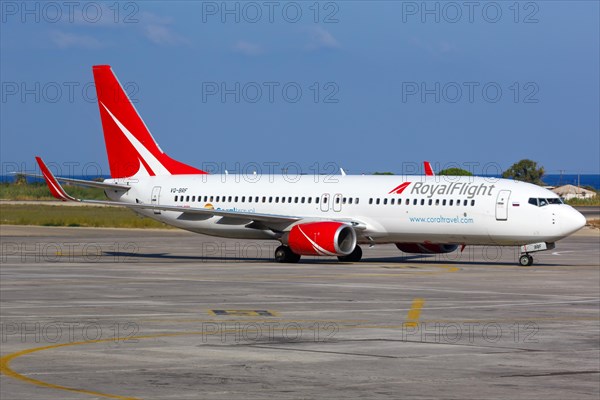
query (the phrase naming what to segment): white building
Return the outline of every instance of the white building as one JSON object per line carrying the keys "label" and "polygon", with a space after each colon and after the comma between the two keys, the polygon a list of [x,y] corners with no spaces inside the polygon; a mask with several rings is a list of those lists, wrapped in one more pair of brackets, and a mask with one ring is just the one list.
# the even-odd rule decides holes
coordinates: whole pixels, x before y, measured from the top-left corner
{"label": "white building", "polygon": [[573,185],[569,184],[551,189],[555,193],[559,195],[562,199],[568,200],[574,198],[586,199],[587,198],[592,198],[596,196],[596,192],[586,189],[578,187]]}

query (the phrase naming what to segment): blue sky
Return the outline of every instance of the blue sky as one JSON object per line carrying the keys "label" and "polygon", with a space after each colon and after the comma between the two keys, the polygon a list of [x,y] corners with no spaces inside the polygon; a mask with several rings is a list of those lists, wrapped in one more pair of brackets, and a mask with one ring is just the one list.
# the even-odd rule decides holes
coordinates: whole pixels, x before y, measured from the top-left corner
{"label": "blue sky", "polygon": [[310,174],[318,164],[320,170],[330,170],[332,163],[354,173],[381,171],[408,172],[423,160],[432,161],[435,170],[445,166],[472,166],[477,173],[496,173],[523,158],[535,159],[550,173],[600,173],[599,1],[473,2],[469,9],[464,2],[350,1],[326,2],[220,2],[118,2],[75,2],[71,9],[62,2],[2,2],[0,65],[2,88],[0,119],[2,174],[19,165],[32,169],[35,154],[59,166],[72,165],[74,174],[81,174],[90,162],[108,173],[100,120],[92,86],[91,65],[108,63],[133,94],[138,109],[160,146],[173,157],[199,167],[235,169],[255,162],[267,173],[267,163],[276,163],[275,172],[291,161]]}

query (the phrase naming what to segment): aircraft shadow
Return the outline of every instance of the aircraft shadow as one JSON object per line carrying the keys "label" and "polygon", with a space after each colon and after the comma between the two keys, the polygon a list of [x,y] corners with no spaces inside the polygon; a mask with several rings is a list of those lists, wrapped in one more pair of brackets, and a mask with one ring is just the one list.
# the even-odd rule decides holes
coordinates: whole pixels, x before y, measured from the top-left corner
{"label": "aircraft shadow", "polygon": [[[156,260],[187,261],[216,261],[236,263],[243,262],[273,262],[272,257],[248,257],[214,256],[177,255],[166,253],[144,253],[122,252],[103,252],[103,254],[123,260],[150,259]],[[465,265],[516,266],[517,260],[512,261],[494,260],[444,260],[436,259],[436,255],[414,255],[410,256],[363,258],[360,263],[406,264],[407,263],[443,265],[461,266]],[[357,263],[343,263],[332,257],[333,258],[303,258],[299,264],[336,264],[353,265]],[[554,264],[536,262],[533,266],[553,266]]]}

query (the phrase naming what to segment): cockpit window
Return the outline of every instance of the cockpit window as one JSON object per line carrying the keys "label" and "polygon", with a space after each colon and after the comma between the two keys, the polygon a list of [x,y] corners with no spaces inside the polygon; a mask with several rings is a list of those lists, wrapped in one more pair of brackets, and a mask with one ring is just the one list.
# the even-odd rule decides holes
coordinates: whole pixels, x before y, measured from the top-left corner
{"label": "cockpit window", "polygon": [[528,203],[537,206],[542,207],[551,204],[563,204],[562,200],[559,198],[529,198]]}

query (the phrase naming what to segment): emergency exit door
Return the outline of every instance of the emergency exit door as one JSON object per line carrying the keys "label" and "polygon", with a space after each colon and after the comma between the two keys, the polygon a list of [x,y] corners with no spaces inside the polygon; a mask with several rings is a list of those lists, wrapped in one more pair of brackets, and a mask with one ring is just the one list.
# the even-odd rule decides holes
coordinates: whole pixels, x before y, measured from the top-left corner
{"label": "emergency exit door", "polygon": [[[155,186],[152,191],[151,198],[151,204],[157,207],[160,203],[159,204],[160,199],[160,195],[161,187],[159,186]],[[161,210],[154,210],[154,214],[161,214]]]}

